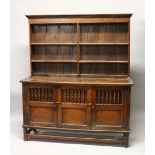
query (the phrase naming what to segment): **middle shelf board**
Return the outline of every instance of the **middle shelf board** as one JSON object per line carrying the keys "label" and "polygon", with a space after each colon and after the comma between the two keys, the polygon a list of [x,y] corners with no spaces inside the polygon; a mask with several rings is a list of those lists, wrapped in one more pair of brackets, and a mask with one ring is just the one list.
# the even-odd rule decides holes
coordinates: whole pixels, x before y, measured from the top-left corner
{"label": "middle shelf board", "polygon": [[77,60],[31,60],[31,62],[51,62],[56,63],[54,62],[59,63],[59,62],[62,63],[60,62],[65,63],[77,63]]}
{"label": "middle shelf board", "polygon": [[77,73],[73,74],[69,74],[63,73],[65,74],[61,73],[53,73],[55,74],[51,73],[35,73],[33,74],[35,78],[35,76],[42,77],[57,77],[55,78],[61,77],[65,77],[63,76],[68,77],[74,77],[78,78],[76,77],[81,78],[79,77],[87,78],[85,77],[92,78],[104,78],[102,77],[107,78],[128,78],[128,75],[122,74],[117,75],[115,74],[75,74]]}
{"label": "middle shelf board", "polygon": [[128,45],[128,43],[124,42],[125,43],[122,42],[118,43],[120,42],[116,43],[109,43],[111,42],[107,43],[92,43],[94,42],[90,43],[51,43],[47,42],[49,43],[43,42],[44,43],[40,42],[32,42],[29,44],[34,45],[52,45],[50,46],[55,45],[67,45],[65,46],[69,45],[67,46],[72,45],[70,46],[77,45]]}
{"label": "middle shelf board", "polygon": [[76,43],[56,43],[42,42],[32,42],[29,44],[34,45],[73,45],[71,46],[76,45],[78,44]]}
{"label": "middle shelf board", "polygon": [[116,61],[102,60],[80,60],[79,63],[128,63],[128,61],[117,61],[116,59]]}
{"label": "middle shelf board", "polygon": [[57,63],[58,62],[62,63],[60,62],[65,63],[79,63],[77,62],[82,63],[128,63],[128,61],[116,61],[118,60],[114,61],[110,61],[106,60],[108,61],[100,60],[78,60],[80,61],[74,60],[31,60],[31,62],[49,62],[53,63],[51,62],[55,63],[56,62]]}

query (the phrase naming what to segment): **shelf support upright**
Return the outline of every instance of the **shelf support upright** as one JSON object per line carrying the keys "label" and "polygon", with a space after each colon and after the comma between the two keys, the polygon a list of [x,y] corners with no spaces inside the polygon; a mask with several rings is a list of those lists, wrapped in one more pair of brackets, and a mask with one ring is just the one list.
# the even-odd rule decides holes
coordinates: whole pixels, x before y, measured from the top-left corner
{"label": "shelf support upright", "polygon": [[79,46],[80,38],[80,26],[78,22],[77,24],[77,77],[81,76],[80,75],[80,66],[79,62],[80,58],[80,44]]}

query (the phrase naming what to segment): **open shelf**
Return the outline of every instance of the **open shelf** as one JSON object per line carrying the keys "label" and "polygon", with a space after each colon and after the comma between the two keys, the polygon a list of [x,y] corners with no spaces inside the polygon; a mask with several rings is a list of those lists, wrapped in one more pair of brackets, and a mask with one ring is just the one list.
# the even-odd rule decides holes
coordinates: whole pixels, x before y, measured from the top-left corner
{"label": "open shelf", "polygon": [[61,75],[67,76],[68,75],[98,77],[125,77],[129,75],[129,45],[128,23],[93,23],[81,24],[77,23],[73,24],[62,24],[36,24],[30,25],[31,31],[30,43],[31,51],[31,57],[32,75],[48,76]]}
{"label": "open shelf", "polygon": [[73,61],[77,61],[77,50],[76,46],[40,46],[34,45],[31,47],[32,55],[31,53],[32,57],[32,60],[40,60],[44,62],[45,61],[57,61],[55,60],[62,61],[66,61],[68,60]]}
{"label": "open shelf", "polygon": [[117,75],[122,75],[127,76],[128,74],[128,64],[110,64],[104,63],[106,64],[100,63],[83,63],[81,64],[80,65],[80,74],[95,75],[108,75],[106,76],[110,75],[108,76]]}
{"label": "open shelf", "polygon": [[69,63],[69,65],[66,63],[52,63],[48,62],[44,63],[40,62],[33,62],[32,65],[33,67],[34,75],[39,74],[37,75],[41,75],[45,74],[44,75],[63,74],[63,75],[68,74],[77,74],[77,67],[76,63]]}
{"label": "open shelf", "polygon": [[128,43],[128,24],[126,23],[105,23],[101,24],[81,24],[80,27],[80,42],[83,43],[87,42],[90,43]]}
{"label": "open shelf", "polygon": [[123,62],[127,62],[128,60],[128,47],[126,46],[105,46],[99,45],[101,46],[95,46],[91,45],[91,46],[84,45],[80,47],[80,58],[83,62],[83,60],[90,61],[88,60],[92,60],[96,61],[95,60],[100,62],[101,61],[108,61],[110,62],[114,61]]}
{"label": "open shelf", "polygon": [[76,24],[51,24],[45,25],[46,24],[42,25],[31,25],[31,42],[43,43],[43,44],[46,43],[73,43],[77,42],[77,28]]}

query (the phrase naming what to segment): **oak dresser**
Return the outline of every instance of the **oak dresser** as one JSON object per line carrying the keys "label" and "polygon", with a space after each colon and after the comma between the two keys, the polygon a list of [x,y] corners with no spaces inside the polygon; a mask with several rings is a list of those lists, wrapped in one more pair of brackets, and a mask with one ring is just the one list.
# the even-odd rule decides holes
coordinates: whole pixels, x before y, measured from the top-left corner
{"label": "oak dresser", "polygon": [[96,15],[27,15],[29,23],[29,34],[30,62],[31,76],[26,79],[22,80],[23,104],[23,118],[24,140],[35,139],[42,139],[70,141],[87,142],[100,143],[117,144],[128,147],[128,141],[130,129],[129,125],[130,105],[131,87],[133,83],[130,77],[130,18],[132,14],[98,14]]}

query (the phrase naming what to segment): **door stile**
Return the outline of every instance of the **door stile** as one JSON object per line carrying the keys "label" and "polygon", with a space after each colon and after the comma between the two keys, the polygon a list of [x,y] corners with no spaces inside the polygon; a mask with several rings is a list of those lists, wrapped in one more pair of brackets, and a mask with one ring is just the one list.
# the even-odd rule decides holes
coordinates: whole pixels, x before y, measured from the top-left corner
{"label": "door stile", "polygon": [[96,127],[96,92],[95,88],[92,88],[92,104],[93,102],[92,107],[92,129],[95,129]]}
{"label": "door stile", "polygon": [[62,125],[62,100],[61,96],[62,96],[61,92],[61,88],[59,87],[57,87],[56,92],[56,103],[58,107],[58,117],[57,115],[58,119],[58,127],[61,127]]}
{"label": "door stile", "polygon": [[93,96],[93,90],[91,86],[89,89],[88,87],[87,96],[87,119],[88,129],[92,129],[92,111],[93,99],[92,94]]}

